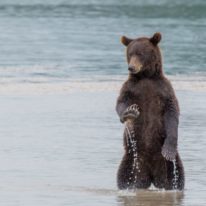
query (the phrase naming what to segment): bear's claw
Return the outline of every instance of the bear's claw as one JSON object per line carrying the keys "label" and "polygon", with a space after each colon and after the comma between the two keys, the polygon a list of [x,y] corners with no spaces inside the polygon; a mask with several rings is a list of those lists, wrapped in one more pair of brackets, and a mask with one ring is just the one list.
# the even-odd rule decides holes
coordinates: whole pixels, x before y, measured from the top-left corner
{"label": "bear's claw", "polygon": [[162,152],[161,152],[163,156],[166,160],[171,161],[175,160],[176,156],[176,150],[169,147],[165,145],[163,145]]}
{"label": "bear's claw", "polygon": [[139,106],[136,104],[132,104],[134,105],[129,106],[124,112],[120,120],[122,123],[126,121],[128,119],[136,119],[139,115],[140,114],[139,110]]}

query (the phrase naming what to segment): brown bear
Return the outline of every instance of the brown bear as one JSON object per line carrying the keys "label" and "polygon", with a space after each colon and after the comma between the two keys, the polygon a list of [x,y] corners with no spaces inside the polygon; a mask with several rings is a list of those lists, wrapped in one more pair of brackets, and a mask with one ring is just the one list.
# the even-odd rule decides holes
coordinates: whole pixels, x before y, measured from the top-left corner
{"label": "brown bear", "polygon": [[119,189],[126,189],[149,188],[151,184],[158,188],[169,190],[175,189],[180,190],[184,190],[184,169],[179,155],[177,149],[179,114],[179,109],[178,102],[170,82],[163,74],[161,53],[158,44],[161,39],[161,33],[156,33],[150,38],[144,37],[135,39],[131,39],[124,36],[120,40],[127,48],[127,57],[129,76],[127,80],[123,85],[117,101],[116,110],[122,123],[125,123],[124,140],[124,146],[125,152],[117,174],[117,183]]}

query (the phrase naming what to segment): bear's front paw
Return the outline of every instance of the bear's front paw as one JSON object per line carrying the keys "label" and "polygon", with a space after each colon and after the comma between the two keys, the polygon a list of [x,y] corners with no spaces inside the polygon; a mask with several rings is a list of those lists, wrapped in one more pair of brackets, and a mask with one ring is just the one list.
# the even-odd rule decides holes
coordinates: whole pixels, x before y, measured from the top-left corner
{"label": "bear's front paw", "polygon": [[164,144],[162,148],[162,152],[161,152],[163,156],[166,160],[171,161],[175,160],[176,154],[177,153],[176,148],[174,148],[170,146]]}
{"label": "bear's front paw", "polygon": [[124,112],[121,118],[120,119],[121,122],[123,123],[129,119],[136,119],[139,115],[140,114],[138,105],[136,104],[132,104],[134,105],[129,106]]}

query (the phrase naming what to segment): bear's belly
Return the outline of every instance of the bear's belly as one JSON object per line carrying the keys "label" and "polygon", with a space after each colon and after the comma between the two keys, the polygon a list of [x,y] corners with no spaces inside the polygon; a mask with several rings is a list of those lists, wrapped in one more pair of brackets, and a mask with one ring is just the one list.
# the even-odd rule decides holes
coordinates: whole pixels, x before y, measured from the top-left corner
{"label": "bear's belly", "polygon": [[134,129],[134,135],[137,142],[137,147],[139,147],[139,151],[143,153],[153,154],[156,153],[160,153],[164,140],[164,132],[165,134],[163,119],[161,104],[157,105],[157,107],[156,108],[152,102],[152,104],[148,102],[148,103],[142,106],[140,106],[140,114],[139,118],[134,121],[132,126]]}
{"label": "bear's belly", "polygon": [[148,156],[148,157],[152,156],[156,154],[161,154],[161,150],[163,143],[163,135],[156,128],[155,124],[139,124],[138,121],[131,121],[126,123],[125,128],[124,136],[125,138],[125,145],[127,149],[127,151],[136,151],[139,156]]}

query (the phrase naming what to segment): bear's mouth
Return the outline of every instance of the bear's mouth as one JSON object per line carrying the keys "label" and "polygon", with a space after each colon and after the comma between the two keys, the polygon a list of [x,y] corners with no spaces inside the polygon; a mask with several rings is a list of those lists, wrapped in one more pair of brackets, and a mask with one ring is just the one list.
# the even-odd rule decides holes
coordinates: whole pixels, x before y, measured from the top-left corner
{"label": "bear's mouth", "polygon": [[143,66],[140,64],[139,65],[133,66],[129,65],[128,68],[130,74],[135,74],[139,73],[142,69]]}

